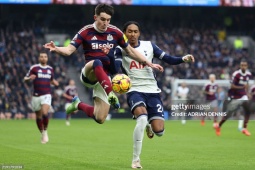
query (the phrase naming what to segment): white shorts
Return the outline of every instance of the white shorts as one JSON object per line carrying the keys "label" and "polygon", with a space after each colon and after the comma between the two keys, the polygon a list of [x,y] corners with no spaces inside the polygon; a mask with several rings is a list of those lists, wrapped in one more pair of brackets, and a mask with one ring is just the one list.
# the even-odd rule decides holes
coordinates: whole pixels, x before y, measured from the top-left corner
{"label": "white shorts", "polygon": [[227,107],[227,111],[234,111],[238,109],[245,101],[248,101],[248,96],[246,95],[242,96],[241,98],[237,99],[232,99],[228,105]]}
{"label": "white shorts", "polygon": [[32,106],[32,110],[35,111],[39,111],[41,109],[41,105],[46,104],[51,106],[52,98],[51,94],[45,94],[47,95],[37,96],[33,96],[32,99],[32,103],[31,101]]}
{"label": "white shorts", "polygon": [[210,106],[210,108],[217,108],[218,106],[218,101],[217,100],[213,100],[208,103]]}
{"label": "white shorts", "polygon": [[[110,105],[108,101],[108,96],[103,88],[99,82],[98,82],[94,84],[88,83],[90,82],[85,82],[83,78],[85,77],[86,79],[85,71],[85,67],[84,67],[81,72],[80,76],[80,80],[86,87],[93,88],[93,98],[97,97],[104,101],[106,103]],[[110,77],[109,78],[111,81]]]}

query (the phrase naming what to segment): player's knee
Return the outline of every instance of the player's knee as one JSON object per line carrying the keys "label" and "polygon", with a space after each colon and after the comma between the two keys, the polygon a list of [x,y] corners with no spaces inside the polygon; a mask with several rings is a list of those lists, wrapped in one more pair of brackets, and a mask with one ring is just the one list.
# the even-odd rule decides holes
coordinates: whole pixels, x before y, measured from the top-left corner
{"label": "player's knee", "polygon": [[104,67],[103,66],[102,62],[98,59],[96,59],[95,61],[94,59],[93,65],[93,69],[98,66]]}
{"label": "player's knee", "polygon": [[137,118],[137,124],[143,125],[141,126],[144,127],[144,129],[147,124],[148,120],[147,119],[147,115],[145,114],[141,114],[143,115],[139,115]]}
{"label": "player's knee", "polygon": [[164,128],[163,130],[155,132],[153,133],[159,137],[163,136],[165,131]]}
{"label": "player's knee", "polygon": [[98,115],[95,117],[94,116],[94,120],[99,124],[103,124],[105,122],[106,118],[106,116]]}

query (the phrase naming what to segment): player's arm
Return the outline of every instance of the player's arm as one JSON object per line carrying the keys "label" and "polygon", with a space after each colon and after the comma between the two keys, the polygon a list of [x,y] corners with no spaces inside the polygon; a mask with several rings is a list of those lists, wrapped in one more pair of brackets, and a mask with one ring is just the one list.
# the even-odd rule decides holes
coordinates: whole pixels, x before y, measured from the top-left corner
{"label": "player's arm", "polygon": [[51,84],[55,86],[59,86],[59,82],[57,80],[53,79],[51,80]]}
{"label": "player's arm", "polygon": [[28,76],[25,76],[23,80],[24,82],[28,82],[35,79],[36,77],[36,75],[32,74]]}
{"label": "player's arm", "polygon": [[156,45],[153,43],[151,43],[153,48],[154,57],[158,58],[158,59],[162,60],[170,65],[176,65],[180,64],[184,62],[195,62],[195,60],[193,56],[189,54],[188,54],[182,57],[177,57],[171,56],[168,54],[167,54]]}
{"label": "player's arm", "polygon": [[50,43],[46,43],[44,46],[44,48],[46,48],[50,50],[51,52],[55,52],[64,56],[70,56],[75,50],[76,52],[76,47],[74,45],[70,44],[66,47],[60,47],[56,46],[54,42],[52,40]]}
{"label": "player's arm", "polygon": [[63,93],[63,97],[69,100],[72,100],[74,98],[72,96],[68,95],[65,93]]}
{"label": "player's arm", "polygon": [[145,65],[147,65],[152,68],[156,69],[162,72],[164,71],[163,67],[158,64],[154,64],[149,61],[140,53],[135,49],[128,44],[129,45],[125,48],[123,48],[127,54],[129,56],[133,59]]}

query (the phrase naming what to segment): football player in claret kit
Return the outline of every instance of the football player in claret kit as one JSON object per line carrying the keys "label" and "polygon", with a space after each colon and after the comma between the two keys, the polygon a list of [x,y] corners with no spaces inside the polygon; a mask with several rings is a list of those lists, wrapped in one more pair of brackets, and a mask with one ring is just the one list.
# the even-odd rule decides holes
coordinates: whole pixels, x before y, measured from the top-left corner
{"label": "football player in claret kit", "polygon": [[247,94],[249,87],[249,80],[251,79],[252,75],[250,71],[248,71],[248,65],[247,61],[243,60],[240,63],[240,69],[236,71],[232,74],[231,86],[228,93],[229,99],[229,101],[224,102],[223,111],[224,112],[226,112],[226,116],[222,118],[215,130],[216,130],[216,135],[220,137],[221,132],[221,128],[224,123],[226,122],[228,118],[232,116],[232,115],[239,107],[243,107],[244,113],[244,118],[243,127],[240,131],[247,136],[250,136],[251,134],[247,129],[247,125],[249,120],[250,114],[249,103]]}
{"label": "football player in claret kit", "polygon": [[[158,86],[154,74],[153,70],[149,67],[141,63],[130,58],[128,53],[120,47],[117,47],[115,51],[116,65],[116,73],[122,64],[123,71],[128,75],[131,80],[132,85],[130,89],[127,93],[127,101],[136,120],[136,125],[133,134],[133,157],[131,165],[132,168],[137,169],[142,168],[140,161],[140,156],[142,148],[142,143],[145,129],[149,138],[152,138],[155,134],[160,137],[164,134],[164,111],[162,102],[159,94],[161,91]],[[152,60],[154,57],[159,59],[171,65],[175,65],[186,62],[194,62],[194,58],[192,55],[188,55],[181,57],[174,57],[167,54],[163,51],[160,48],[150,41],[145,41],[139,40],[140,32],[140,24],[134,21],[130,21],[124,24],[123,32],[127,37],[131,46],[144,55],[148,61],[152,62]],[[114,53],[111,52],[107,55],[111,55]]]}
{"label": "football player in claret kit", "polygon": [[[218,86],[219,85],[215,82],[216,78],[215,74],[210,74],[209,77],[209,82],[204,85],[203,90],[205,95],[205,99],[206,99],[208,105],[210,105],[210,109],[206,111],[218,112],[218,103],[216,94],[217,92]],[[214,120],[213,127],[216,128],[218,126],[217,121],[217,116],[214,116],[213,118]],[[203,116],[201,121],[201,125],[204,126],[205,124],[205,116]]]}
{"label": "football player in claret kit", "polygon": [[122,47],[129,55],[130,57],[151,67],[163,71],[163,68],[157,64],[153,64],[149,61],[142,55],[136,50],[129,45],[125,36],[116,26],[110,25],[110,21],[114,11],[113,7],[109,5],[103,4],[98,4],[95,9],[95,13],[94,18],[95,22],[93,24],[87,25],[82,28],[78,32],[74,37],[71,42],[67,47],[57,47],[53,42],[47,43],[43,46],[51,51],[58,53],[62,55],[67,56],[71,55],[82,44],[86,62],[84,67],[81,72],[80,77],[81,82],[87,87],[93,88],[93,93],[94,107],[80,101],[80,99],[76,96],[74,97],[70,106],[65,110],[69,114],[77,110],[81,110],[86,113],[89,117],[93,118],[96,122],[102,124],[105,120],[107,116],[111,105],[117,110],[120,106],[120,105],[117,97],[112,90],[111,82],[109,77],[110,73],[110,59],[102,50],[102,48],[107,48],[114,49],[118,45]]}
{"label": "football player in claret kit", "polygon": [[40,52],[39,57],[39,64],[36,64],[30,67],[30,69],[26,76],[24,78],[24,82],[33,81],[33,86],[34,88],[32,100],[32,108],[34,112],[35,110],[36,116],[36,120],[37,126],[38,128],[41,133],[41,143],[44,144],[48,142],[49,140],[47,129],[49,121],[48,114],[51,104],[52,100],[51,89],[51,84],[58,86],[59,84],[54,78],[54,71],[52,67],[48,65],[47,66],[48,57],[47,53],[43,51],[44,52]]}
{"label": "football player in claret kit", "polygon": [[[65,108],[66,110],[68,106],[72,103],[72,99],[76,96],[77,96],[77,89],[75,83],[76,82],[72,79],[70,79],[69,82],[70,83],[66,86],[65,87],[64,91],[63,96],[66,100]],[[75,112],[68,114],[66,114],[66,125],[69,126],[70,126],[70,123],[71,115],[76,113],[76,110]]]}

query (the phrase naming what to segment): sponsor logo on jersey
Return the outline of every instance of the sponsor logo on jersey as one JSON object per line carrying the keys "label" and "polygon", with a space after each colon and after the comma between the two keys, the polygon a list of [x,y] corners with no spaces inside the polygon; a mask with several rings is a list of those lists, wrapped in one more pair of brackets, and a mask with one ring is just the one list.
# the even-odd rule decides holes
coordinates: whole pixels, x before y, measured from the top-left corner
{"label": "sponsor logo on jersey", "polygon": [[145,65],[139,62],[133,60],[133,61],[130,62],[129,69],[142,69],[146,66]]}
{"label": "sponsor logo on jersey", "polygon": [[107,40],[110,41],[114,40],[113,39],[113,36],[110,34],[107,35]]}
{"label": "sponsor logo on jersey", "polygon": [[93,43],[92,44],[92,49],[96,49],[109,48],[109,49],[114,47],[114,44],[109,43],[105,44]]}
{"label": "sponsor logo on jersey", "polygon": [[50,79],[51,77],[52,76],[48,74],[38,73],[38,78],[46,78]]}

